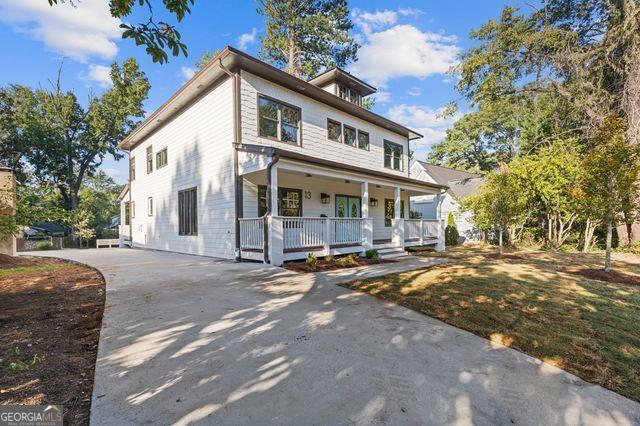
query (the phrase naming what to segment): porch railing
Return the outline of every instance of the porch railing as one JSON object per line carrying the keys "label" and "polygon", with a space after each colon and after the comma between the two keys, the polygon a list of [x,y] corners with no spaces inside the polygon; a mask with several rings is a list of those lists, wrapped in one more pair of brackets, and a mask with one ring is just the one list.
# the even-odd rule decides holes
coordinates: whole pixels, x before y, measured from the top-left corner
{"label": "porch railing", "polygon": [[282,217],[283,239],[283,246],[285,250],[306,249],[319,247],[323,247],[325,242],[325,238],[326,218],[294,217]]}
{"label": "porch railing", "polygon": [[262,250],[264,242],[264,220],[261,216],[260,218],[239,218],[240,226],[240,244],[242,249],[257,250]]}
{"label": "porch railing", "polygon": [[363,238],[363,230],[364,220],[361,218],[329,218],[331,234],[330,245],[349,245],[362,244]]}
{"label": "porch railing", "polygon": [[404,222],[405,231],[404,236],[405,240],[418,240],[421,238],[422,228],[422,219],[405,219]]}
{"label": "porch railing", "polygon": [[442,226],[441,220],[433,219],[423,219],[423,238],[435,239],[439,238],[440,232],[440,226]]}

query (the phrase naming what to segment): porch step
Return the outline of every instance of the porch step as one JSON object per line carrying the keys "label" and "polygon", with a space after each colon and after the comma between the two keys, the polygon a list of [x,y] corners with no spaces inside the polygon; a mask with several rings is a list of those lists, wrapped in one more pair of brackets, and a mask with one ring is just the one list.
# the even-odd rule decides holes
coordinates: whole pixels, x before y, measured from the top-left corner
{"label": "porch step", "polygon": [[379,251],[391,249],[398,249],[399,247],[393,243],[390,242],[388,243],[373,244],[373,248]]}
{"label": "porch step", "polygon": [[395,248],[397,249],[387,249],[380,251],[379,252],[380,258],[384,260],[386,259],[390,259],[402,257],[407,256],[407,252],[399,248]]}

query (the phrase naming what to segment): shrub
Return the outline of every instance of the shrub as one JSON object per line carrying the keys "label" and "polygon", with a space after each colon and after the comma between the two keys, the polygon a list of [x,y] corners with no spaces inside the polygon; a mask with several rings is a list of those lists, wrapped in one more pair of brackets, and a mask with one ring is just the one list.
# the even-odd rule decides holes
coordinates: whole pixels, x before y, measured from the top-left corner
{"label": "shrub", "polygon": [[306,259],[306,263],[310,265],[314,266],[317,264],[318,260],[317,258],[314,254],[310,253],[309,253],[307,258]]}
{"label": "shrub", "polygon": [[53,249],[53,245],[51,242],[47,241],[43,241],[36,244],[36,248],[40,250],[49,250]]}
{"label": "shrub", "polygon": [[343,266],[357,265],[358,263],[358,255],[356,254],[350,254],[350,255],[342,257],[336,259],[336,264]]}
{"label": "shrub", "polygon": [[379,259],[379,253],[377,249],[370,249],[365,252],[365,257],[368,259],[373,259],[371,260]]}
{"label": "shrub", "polygon": [[457,229],[455,223],[452,212],[449,212],[447,221],[447,225],[445,229],[445,244],[448,246],[456,246],[459,242],[459,234]]}
{"label": "shrub", "polygon": [[324,260],[327,262],[331,263],[335,261],[335,257],[332,255],[327,255],[329,256],[325,256]]}

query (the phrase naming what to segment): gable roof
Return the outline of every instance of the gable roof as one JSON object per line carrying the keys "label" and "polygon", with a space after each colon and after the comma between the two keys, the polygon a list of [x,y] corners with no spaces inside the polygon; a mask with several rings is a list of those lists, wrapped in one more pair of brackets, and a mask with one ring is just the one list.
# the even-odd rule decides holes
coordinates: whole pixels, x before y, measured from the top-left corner
{"label": "gable roof", "polygon": [[475,193],[483,181],[483,177],[477,177],[473,178],[465,178],[461,180],[449,182],[449,187],[447,191],[455,198],[462,199],[466,197]]}
{"label": "gable roof", "polygon": [[439,184],[444,185],[448,185],[449,182],[462,180],[463,179],[482,177],[480,174],[472,173],[447,167],[437,165],[417,160],[417,163]]}
{"label": "gable roof", "polygon": [[179,112],[208,88],[228,77],[226,70],[244,70],[288,89],[335,108],[356,117],[408,138],[409,140],[421,138],[423,135],[382,116],[341,98],[311,83],[296,77],[228,45],[155,111],[151,114],[139,125],[117,146],[121,149],[129,150]]}

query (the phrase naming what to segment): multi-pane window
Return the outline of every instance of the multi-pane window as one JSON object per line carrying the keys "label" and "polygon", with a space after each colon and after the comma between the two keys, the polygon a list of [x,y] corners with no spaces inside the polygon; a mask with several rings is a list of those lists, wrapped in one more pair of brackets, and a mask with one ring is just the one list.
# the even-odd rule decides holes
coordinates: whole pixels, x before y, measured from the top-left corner
{"label": "multi-pane window", "polygon": [[196,187],[184,190],[178,192],[179,228],[179,235],[197,235],[198,231],[197,194],[197,189]]}
{"label": "multi-pane window", "polygon": [[129,165],[130,169],[130,179],[131,181],[135,180],[135,158],[131,156]]}
{"label": "multi-pane window", "polygon": [[131,212],[130,209],[130,204],[129,202],[125,202],[124,205],[124,224],[128,226],[129,225],[130,225]]}
{"label": "multi-pane window", "polygon": [[[302,191],[298,189],[278,188],[278,210],[277,214],[280,216],[289,216],[298,217],[302,216]],[[267,187],[263,185],[258,185],[258,216],[264,216],[267,211]]]}
{"label": "multi-pane window", "polygon": [[[385,199],[385,227],[391,227],[391,222],[394,217],[395,211],[395,201],[392,199]],[[405,207],[404,200],[401,200],[400,207],[400,218],[405,218],[404,211]]]}
{"label": "multi-pane window", "polygon": [[153,216],[153,199],[152,197],[148,197],[148,201],[147,208],[148,216]]}
{"label": "multi-pane window", "polygon": [[384,140],[384,167],[389,168],[395,170],[402,170],[402,160],[403,148],[401,145],[391,142]]}
{"label": "multi-pane window", "polygon": [[356,146],[356,129],[346,125],[344,125],[344,143],[351,146]]}
{"label": "multi-pane window", "polygon": [[156,153],[156,169],[158,169],[167,165],[168,163],[168,154],[167,147],[164,148]]}
{"label": "multi-pane window", "polygon": [[341,142],[341,140],[342,128],[341,123],[328,119],[327,124],[328,137],[329,139],[337,142]]}
{"label": "multi-pane window", "polygon": [[151,173],[153,170],[153,151],[152,146],[148,146],[146,150],[146,160],[147,170],[147,174]]}
{"label": "multi-pane window", "polygon": [[351,89],[343,85],[338,85],[338,93],[339,97],[357,105],[361,106],[362,98],[361,94],[357,90]]}
{"label": "multi-pane window", "polygon": [[280,102],[259,96],[259,136],[286,142],[297,144],[299,139],[300,127],[300,109],[286,105]]}
{"label": "multi-pane window", "polygon": [[366,132],[359,130],[358,133],[358,148],[366,150],[369,150],[369,134]]}
{"label": "multi-pane window", "polygon": [[356,130],[355,128],[331,119],[327,119],[327,129],[328,139],[338,142],[343,142],[348,145],[362,149],[369,150],[369,133],[360,130]]}

